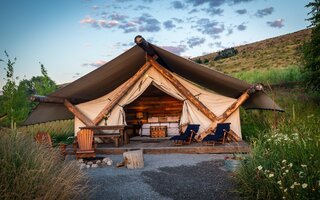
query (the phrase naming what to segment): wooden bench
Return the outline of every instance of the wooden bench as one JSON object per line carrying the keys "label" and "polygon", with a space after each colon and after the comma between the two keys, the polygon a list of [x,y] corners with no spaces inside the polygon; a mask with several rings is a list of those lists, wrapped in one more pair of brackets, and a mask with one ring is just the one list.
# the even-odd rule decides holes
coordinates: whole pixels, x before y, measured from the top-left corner
{"label": "wooden bench", "polygon": [[120,134],[94,134],[94,137],[97,138],[102,139],[100,140],[104,141],[104,139],[110,139],[114,141],[116,147],[119,147],[119,142],[121,138]]}

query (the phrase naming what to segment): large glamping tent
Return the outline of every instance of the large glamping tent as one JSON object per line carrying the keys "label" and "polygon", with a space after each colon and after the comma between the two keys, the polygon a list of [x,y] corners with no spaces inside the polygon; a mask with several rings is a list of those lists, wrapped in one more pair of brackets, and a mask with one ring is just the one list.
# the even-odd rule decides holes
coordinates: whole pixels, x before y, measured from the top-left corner
{"label": "large glamping tent", "polygon": [[[180,57],[152,44],[146,43],[149,49],[153,49],[151,55],[147,50],[136,45],[116,58],[97,69],[60,89],[46,97],[37,97],[39,104],[25,122],[26,125],[64,119],[74,119],[75,133],[82,127],[86,126],[123,125],[131,125],[138,124],[147,129],[151,125],[163,125],[168,126],[168,135],[179,134],[177,130],[178,126],[186,123],[200,124],[200,133],[214,127],[213,122],[221,120],[230,122],[232,131],[241,138],[241,131],[239,109],[240,104],[247,109],[265,109],[283,111],[280,107],[261,90],[254,93],[247,93],[253,86],[245,82],[213,70],[187,59]],[[246,98],[242,99],[245,92]],[[239,102],[240,98],[244,101]],[[148,131],[143,133],[148,134]]]}

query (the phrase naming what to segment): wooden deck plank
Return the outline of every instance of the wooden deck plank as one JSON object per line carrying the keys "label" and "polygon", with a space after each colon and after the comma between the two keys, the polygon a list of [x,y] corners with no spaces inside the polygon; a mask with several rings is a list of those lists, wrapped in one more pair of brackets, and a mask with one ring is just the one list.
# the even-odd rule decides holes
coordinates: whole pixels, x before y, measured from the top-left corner
{"label": "wooden deck plank", "polygon": [[[224,144],[217,144],[214,146],[206,146],[201,143],[196,143],[194,142],[189,145],[175,146],[172,141],[166,140],[162,141],[152,141],[148,142],[142,141],[132,141],[128,144],[121,146],[117,148],[112,144],[98,144],[96,151],[97,154],[121,154],[124,152],[133,150],[142,149],[145,154],[203,154],[213,154],[236,153],[250,153],[251,150],[249,145],[243,141],[237,143],[233,142]],[[71,147],[67,149],[68,154],[72,154],[73,152]]]}

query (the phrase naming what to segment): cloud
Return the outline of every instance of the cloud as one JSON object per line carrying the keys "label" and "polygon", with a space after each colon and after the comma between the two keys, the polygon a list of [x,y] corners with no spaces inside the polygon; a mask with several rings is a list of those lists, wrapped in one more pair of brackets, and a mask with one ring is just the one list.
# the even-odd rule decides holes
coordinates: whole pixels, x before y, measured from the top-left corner
{"label": "cloud", "polygon": [[119,29],[121,29],[125,32],[124,33],[136,32],[137,30],[137,23],[136,23],[132,21],[124,23],[120,25],[119,24]]}
{"label": "cloud", "polygon": [[198,9],[195,8],[191,10],[187,13],[190,14],[198,12]]}
{"label": "cloud", "polygon": [[159,21],[150,15],[146,13],[145,13],[137,19],[137,23],[139,24],[139,31],[144,32],[157,32],[161,30],[160,24],[161,25]]}
{"label": "cloud", "polygon": [[226,3],[230,3],[228,4],[233,5],[241,3],[245,3],[253,1],[254,0],[187,0],[187,3],[189,3],[196,7],[199,6],[203,5],[208,3],[209,5],[209,7],[218,7]]}
{"label": "cloud", "polygon": [[178,9],[185,9],[186,7],[187,6],[180,1],[173,1],[172,3],[171,1],[171,6],[172,4],[173,8]]}
{"label": "cloud", "polygon": [[128,16],[119,14],[120,13],[113,13],[107,17],[110,18],[108,19],[119,21],[123,21],[128,18]]}
{"label": "cloud", "polygon": [[227,48],[221,44],[223,43],[221,42],[213,42],[215,43],[210,43],[207,45],[211,48],[218,47],[216,48],[222,49]]}
{"label": "cloud", "polygon": [[96,5],[95,5],[91,7],[93,8],[91,9],[96,10],[100,8],[100,7]]}
{"label": "cloud", "polygon": [[165,28],[165,29],[170,30],[176,27],[176,25],[174,25],[172,20],[168,20],[164,22],[163,23],[163,24]]}
{"label": "cloud", "polygon": [[99,23],[100,27],[107,28],[111,28],[116,26],[119,25],[119,21],[115,20],[105,21],[107,20],[98,20],[98,25]]}
{"label": "cloud", "polygon": [[168,51],[173,53],[177,55],[181,55],[181,53],[185,52],[187,49],[188,48],[184,45],[179,45],[177,46],[162,46],[162,48],[166,49]]}
{"label": "cloud", "polygon": [[267,23],[270,27],[277,28],[282,28],[284,25],[284,19],[280,19],[270,22],[269,20]]}
{"label": "cloud", "polygon": [[205,42],[205,38],[195,37],[191,37],[193,38],[188,39],[187,43],[190,48],[194,48],[192,47],[197,46],[203,44]]}
{"label": "cloud", "polygon": [[90,63],[85,63],[81,65],[84,67],[99,67],[105,64],[107,61],[101,60],[100,60]]}
{"label": "cloud", "polygon": [[218,7],[225,3],[227,1],[225,0],[187,0],[187,3],[191,3],[194,6],[200,6],[204,4],[209,3],[210,7]]}
{"label": "cloud", "polygon": [[247,26],[246,27],[245,23],[243,23],[239,25],[238,24],[237,29],[240,31],[242,31],[246,30]]}
{"label": "cloud", "polygon": [[212,36],[216,36],[221,33],[225,30],[224,24],[220,24],[216,21],[212,20],[212,21],[207,18],[201,18],[195,23],[197,23],[196,27],[198,31],[202,32],[203,34],[207,34]]}
{"label": "cloud", "polygon": [[262,17],[272,14],[274,12],[274,8],[273,7],[270,7],[266,8],[257,10],[257,13],[256,11],[255,16],[262,18]]}
{"label": "cloud", "polygon": [[205,11],[212,16],[216,15],[220,15],[225,11],[223,9],[211,7],[203,10]]}
{"label": "cloud", "polygon": [[151,9],[150,8],[149,6],[139,5],[138,6],[134,8],[134,10],[138,10],[139,11],[147,9]]}
{"label": "cloud", "polygon": [[183,19],[175,18],[171,18],[172,20],[178,23],[183,23],[185,21]]}
{"label": "cloud", "polygon": [[94,19],[88,16],[83,19],[79,21],[81,22],[79,23],[84,24],[88,24],[95,28],[100,28],[100,27],[97,21]]}
{"label": "cloud", "polygon": [[235,12],[241,15],[248,13],[247,12],[247,10],[245,9],[238,9],[240,10],[236,10]]}

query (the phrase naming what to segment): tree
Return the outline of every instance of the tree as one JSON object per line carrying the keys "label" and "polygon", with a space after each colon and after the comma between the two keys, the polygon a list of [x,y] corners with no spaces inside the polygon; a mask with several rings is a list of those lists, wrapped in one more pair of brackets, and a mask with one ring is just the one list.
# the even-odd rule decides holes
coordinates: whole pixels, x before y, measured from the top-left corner
{"label": "tree", "polygon": [[17,90],[17,85],[14,76],[14,69],[13,67],[17,59],[15,58],[12,60],[6,51],[4,51],[6,57],[6,61],[2,59],[0,59],[1,62],[5,62],[6,64],[6,69],[5,67],[6,75],[6,83],[3,87],[3,95],[2,100],[3,102],[1,103],[3,107],[1,109],[1,113],[7,115],[9,120],[10,120],[10,125],[11,129],[15,128],[15,121],[16,123],[15,117],[16,119],[15,112],[16,108],[14,105],[14,98],[16,94]]}
{"label": "tree", "polygon": [[16,61],[16,58],[12,61],[5,50],[6,60],[7,61],[1,60],[0,61],[6,62],[6,83],[3,89],[3,95],[0,99],[0,116],[7,115],[7,119],[2,121],[3,125],[10,126],[13,130],[16,126],[16,124],[20,125],[26,118],[30,112],[37,104],[29,100],[30,95],[36,94],[41,95],[46,95],[56,90],[57,86],[53,80],[51,80],[43,64],[40,63],[41,67],[41,76],[32,77],[30,80],[22,79],[17,85],[18,77],[14,78],[14,65]]}
{"label": "tree", "polygon": [[48,75],[47,71],[42,63],[40,63],[41,67],[41,72],[42,76],[40,76],[32,77],[31,79],[33,94],[42,95],[46,95],[51,93],[57,89],[57,85],[56,84]]}
{"label": "tree", "polygon": [[306,7],[311,8],[311,12],[308,14],[312,16],[311,17],[307,19],[311,22],[311,26],[313,27],[310,41],[304,45],[304,56],[305,66],[303,70],[305,81],[307,87],[314,92],[319,93],[320,93],[320,0],[315,0],[306,5]]}

